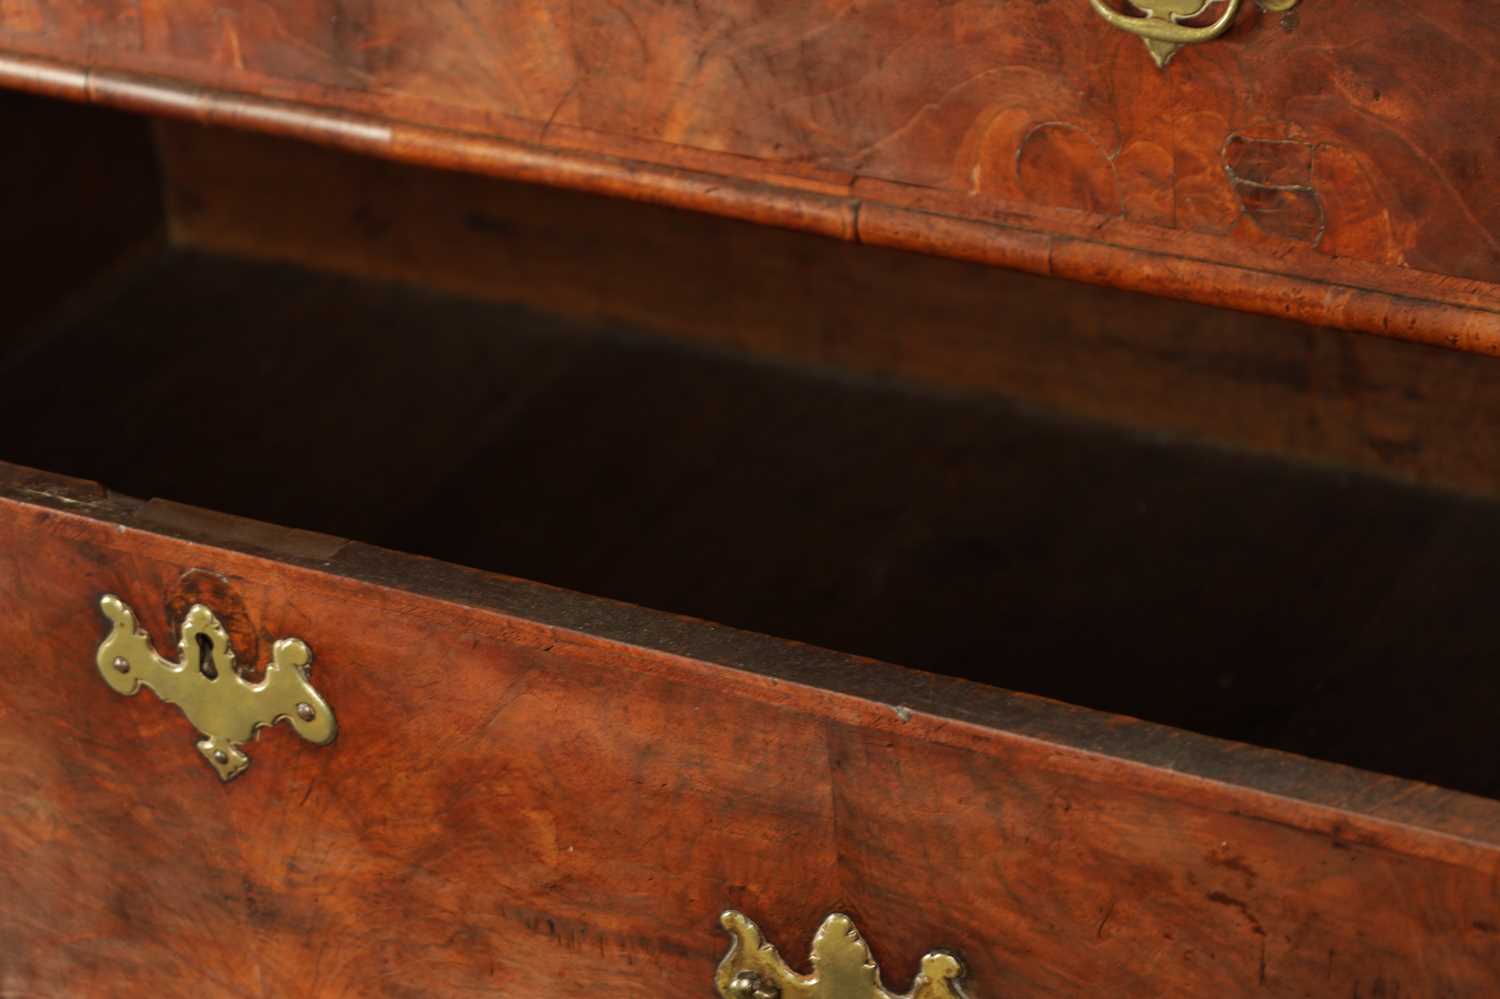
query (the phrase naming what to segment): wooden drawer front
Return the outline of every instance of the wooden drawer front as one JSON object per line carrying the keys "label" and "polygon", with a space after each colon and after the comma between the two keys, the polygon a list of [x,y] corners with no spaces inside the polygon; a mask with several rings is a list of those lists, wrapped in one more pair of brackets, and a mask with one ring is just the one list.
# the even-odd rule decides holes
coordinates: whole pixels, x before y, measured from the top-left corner
{"label": "wooden drawer front", "polygon": [[[877,950],[888,984],[904,989],[922,953],[943,945],[964,955],[974,996],[1481,995],[1500,987],[1497,806],[1486,801],[1223,743],[329,539],[109,498],[89,485],[4,467],[0,508],[0,639],[13,653],[0,696],[0,905],[0,988],[5,994],[306,995],[704,996],[726,943],[715,917],[726,906],[749,912],[794,960],[828,911],[849,911]],[[223,785],[193,749],[191,728],[151,697],[121,698],[101,682],[92,660],[103,628],[96,601],[109,590],[132,602],[159,649],[168,648],[172,616],[193,599],[215,604],[246,662],[265,663],[270,638],[296,633],[314,647],[316,684],[339,715],[339,740],[316,750],[278,729],[254,742],[252,770]],[[181,540],[186,525],[217,544]]]}
{"label": "wooden drawer front", "polygon": [[[454,4],[304,0],[295,4],[20,0],[0,12],[0,47],[12,53],[0,75],[10,83],[116,103],[310,134],[392,155],[646,197],[857,238],[1492,352],[1500,348],[1500,163],[1493,123],[1500,119],[1500,9],[1491,4],[1374,4],[1350,0],[1307,0],[1285,17],[1247,4],[1227,36],[1185,50],[1159,71],[1139,41],[1103,22],[1084,0],[1048,3],[880,0],[862,5],[722,0],[707,4],[532,0]],[[286,101],[362,116],[352,120],[263,102]]]}

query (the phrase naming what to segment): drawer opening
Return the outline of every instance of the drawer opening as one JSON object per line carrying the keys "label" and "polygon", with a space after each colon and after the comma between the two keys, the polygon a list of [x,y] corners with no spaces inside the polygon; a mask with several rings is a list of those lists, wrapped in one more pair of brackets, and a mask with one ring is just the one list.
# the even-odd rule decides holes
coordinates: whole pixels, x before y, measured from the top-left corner
{"label": "drawer opening", "polygon": [[16,310],[0,348],[0,460],[97,480],[114,489],[327,533],[1181,727],[1500,797],[1500,758],[1486,749],[1500,703],[1492,594],[1500,587],[1500,361],[624,203],[367,160],[296,144],[5,96],[0,111],[32,151],[9,161]]}

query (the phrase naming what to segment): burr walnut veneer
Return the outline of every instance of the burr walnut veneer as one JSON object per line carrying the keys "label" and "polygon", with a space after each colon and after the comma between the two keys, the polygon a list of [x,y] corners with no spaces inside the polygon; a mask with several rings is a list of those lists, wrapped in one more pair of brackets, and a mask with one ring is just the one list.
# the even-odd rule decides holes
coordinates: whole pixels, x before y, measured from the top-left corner
{"label": "burr walnut veneer", "polygon": [[867,242],[944,253],[1045,273],[1494,353],[1500,344],[1500,16],[1493,3],[1308,0],[1279,15],[1249,3],[1227,36],[1186,50],[1160,71],[1137,40],[1103,23],[1087,0],[714,0],[710,3],[522,0],[303,0],[274,4],[249,0],[9,0],[0,10],[0,82],[72,98],[300,135],[386,156],[665,202]]}
{"label": "burr walnut veneer", "polygon": [[[741,911],[796,965],[830,912],[851,916],[899,993],[936,948],[957,955],[971,999],[1075,996],[1459,997],[1500,995],[1500,709],[1494,595],[1500,588],[1500,358],[1500,74],[1500,7],[1310,0],[1274,17],[1249,2],[1224,37],[1180,50],[1165,67],[1079,0],[801,2],[0,0],[0,83],[40,94],[0,93],[0,245],[7,249],[0,345],[0,996],[708,996]],[[311,668],[281,711],[323,728],[271,726],[239,758],[151,693],[123,698],[131,658],[97,655],[112,622],[135,620],[167,663],[185,621],[247,670]]]}

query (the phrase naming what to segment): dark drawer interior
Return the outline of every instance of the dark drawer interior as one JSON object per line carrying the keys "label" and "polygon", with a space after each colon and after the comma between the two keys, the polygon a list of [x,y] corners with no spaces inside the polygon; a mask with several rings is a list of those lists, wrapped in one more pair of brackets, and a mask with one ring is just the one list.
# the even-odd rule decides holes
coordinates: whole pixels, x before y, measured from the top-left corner
{"label": "dark drawer interior", "polygon": [[1500,399],[1500,362],[629,204],[361,160],[273,140],[207,132],[28,99],[4,98],[3,116],[30,141],[9,168],[17,307],[0,344],[0,459],[93,479],[130,495],[160,497],[341,536],[1192,729],[1497,797],[1500,761],[1482,748],[1500,710],[1490,606],[1500,575],[1500,499],[1486,433]]}

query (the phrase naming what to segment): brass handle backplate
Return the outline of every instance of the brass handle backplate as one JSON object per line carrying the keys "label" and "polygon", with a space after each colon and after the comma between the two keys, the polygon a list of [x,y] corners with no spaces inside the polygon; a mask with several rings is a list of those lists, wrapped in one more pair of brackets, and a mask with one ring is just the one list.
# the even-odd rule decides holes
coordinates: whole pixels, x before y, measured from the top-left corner
{"label": "brass handle backplate", "polygon": [[965,999],[960,983],[965,970],[957,957],[945,951],[933,951],[924,957],[912,989],[902,997],[887,990],[881,983],[879,970],[868,947],[847,915],[837,914],[828,916],[814,937],[811,950],[812,975],[802,975],[792,970],[765,940],[757,924],[739,912],[726,911],[720,920],[732,939],[730,950],[719,966],[715,981],[720,999]]}
{"label": "brass handle backplate", "polygon": [[150,687],[161,701],[178,706],[202,736],[196,746],[224,782],[233,779],[251,762],[241,746],[253,738],[257,730],[285,719],[301,737],[319,746],[333,742],[338,732],[332,709],[310,683],[311,651],[299,638],[285,638],[274,643],[272,660],[258,684],[240,676],[227,631],[208,607],[197,603],[188,610],[181,626],[178,663],[158,656],[132,609],[116,596],[106,594],[99,603],[111,629],[96,653],[97,668],[110,687],[121,694],[133,695],[143,686]]}
{"label": "brass handle backplate", "polygon": [[[1111,7],[1106,0],[1090,0],[1095,11],[1105,20],[1116,27],[1142,38],[1158,66],[1164,68],[1183,46],[1213,40],[1224,34],[1233,25],[1244,0],[1128,0],[1131,6],[1143,12],[1143,16],[1129,16]],[[1297,5],[1301,0],[1256,0],[1264,11],[1280,13],[1287,12]],[[1213,6],[1221,1],[1225,8],[1212,23],[1200,27],[1186,23],[1202,16]]]}

